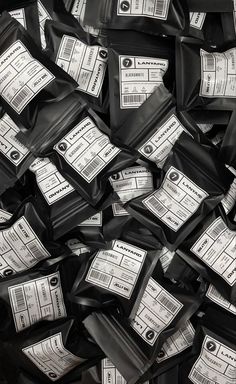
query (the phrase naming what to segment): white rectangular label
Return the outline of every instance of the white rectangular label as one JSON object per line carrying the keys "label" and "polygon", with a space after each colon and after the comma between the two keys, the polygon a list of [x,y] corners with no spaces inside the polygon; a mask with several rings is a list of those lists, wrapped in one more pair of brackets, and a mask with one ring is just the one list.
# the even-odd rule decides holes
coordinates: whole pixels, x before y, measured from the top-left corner
{"label": "white rectangular label", "polygon": [[0,209],[0,223],[2,223],[8,221],[12,216],[12,214],[2,209]]}
{"label": "white rectangular label", "polygon": [[[102,384],[126,384],[127,382],[119,372],[113,364],[108,358],[102,360]],[[149,382],[145,382],[144,384],[149,384]]]}
{"label": "white rectangular label", "polygon": [[219,97],[236,98],[236,48],[233,48],[223,53],[216,52],[211,53],[207,52],[202,49],[200,50],[201,62],[201,81],[200,96],[207,97]]}
{"label": "white rectangular label", "polygon": [[176,116],[172,115],[163,125],[159,127],[156,131],[138,150],[144,157],[156,163],[159,168],[162,167],[172,148],[175,143],[183,131],[189,133],[180,122]]}
{"label": "white rectangular label", "polygon": [[37,264],[40,261],[50,256],[50,254],[47,250],[43,245],[24,216],[23,216],[14,223],[9,229],[5,229],[0,232],[0,276],[5,277],[31,268]]}
{"label": "white rectangular label", "polygon": [[195,335],[195,331],[192,325],[188,320],[186,324],[166,340],[162,347],[162,348],[158,354],[157,362],[160,363],[182,352],[188,348],[193,344],[194,337]]}
{"label": "white rectangular label", "polygon": [[89,183],[101,172],[114,157],[116,157],[121,150],[111,144],[109,137],[101,132],[90,118],[88,116],[76,126],[67,134],[66,134],[62,140],[53,147],[75,171],[84,179]]}
{"label": "white rectangular label", "polygon": [[236,232],[229,229],[220,216],[217,219],[213,221],[209,227],[204,231],[200,237],[191,248],[191,252],[198,257],[213,270],[218,274],[232,287],[236,282]]}
{"label": "white rectangular label", "polygon": [[37,184],[40,190],[48,205],[52,205],[74,191],[74,189],[68,181],[64,179],[64,178],[57,169],[55,165],[47,158],[37,158],[31,165],[29,169],[35,174]]}
{"label": "white rectangular label", "polygon": [[235,368],[236,356],[236,351],[228,347],[214,338],[207,335],[204,339],[202,346],[200,355],[197,360],[193,366],[189,375],[189,379],[196,384],[235,384],[236,380],[236,372]]}
{"label": "white rectangular label", "polygon": [[98,213],[94,215],[82,222],[83,223],[78,224],[78,227],[82,226],[97,227],[101,227],[102,225],[102,212],[98,212]]}
{"label": "white rectangular label", "polygon": [[168,68],[168,60],[164,59],[136,56],[131,57],[123,56],[119,56],[119,75],[120,97],[120,109],[138,108],[154,91],[159,85],[163,83],[163,78]]}
{"label": "white rectangular label", "polygon": [[74,254],[78,255],[78,256],[84,253],[90,252],[91,250],[91,248],[87,246],[82,243],[77,239],[71,239],[67,241],[66,244],[71,250]]}
{"label": "white rectangular label", "polygon": [[16,331],[20,332],[34,324],[42,320],[53,321],[57,319],[66,317],[66,310],[63,297],[59,272],[33,280],[28,281],[24,283],[9,287],[8,290],[12,312],[14,320]]}
{"label": "white rectangular label", "polygon": [[176,168],[170,167],[166,174],[161,187],[142,202],[155,216],[167,226],[176,232],[185,224],[198,209],[202,202],[207,198],[208,194],[195,183]]}
{"label": "white rectangular label", "polygon": [[107,49],[96,45],[90,46],[85,44],[76,38],[67,35],[63,35],[59,48],[56,60],[56,64],[68,73],[78,84],[78,88],[79,90],[95,97],[99,97],[102,87],[107,66]]}
{"label": "white rectangular label", "polygon": [[141,301],[140,306],[134,319],[131,325],[136,332],[149,344],[154,345],[158,337],[161,333],[173,320],[177,315],[183,306],[184,305],[180,302],[152,278],[150,278],[144,293]]}
{"label": "white rectangular label", "polygon": [[196,12],[190,12],[190,26],[193,28],[200,30],[202,30],[203,25],[205,21],[206,15],[206,13]]}
{"label": "white rectangular label", "polygon": [[46,41],[44,29],[45,24],[46,20],[52,20],[51,16],[50,15],[47,11],[43,4],[42,4],[40,0],[37,1],[37,2],[39,18],[40,30],[41,44],[43,49],[47,48],[46,47]]}
{"label": "white rectangular label", "polygon": [[80,364],[85,360],[73,354],[64,347],[62,335],[61,333],[58,333],[40,341],[34,344],[24,348],[22,351],[37,367],[41,371],[46,375],[47,375],[50,380],[55,381],[59,379],[69,372],[74,368]]}
{"label": "white rectangular label", "polygon": [[24,8],[20,8],[22,9],[17,9],[9,12],[10,16],[16,19],[26,30],[27,28],[26,21],[25,12]]}
{"label": "white rectangular label", "polygon": [[164,272],[166,272],[175,254],[175,251],[172,252],[165,247],[163,247],[163,248],[160,255],[160,261]]}
{"label": "white rectangular label", "polygon": [[225,309],[230,312],[236,315],[236,307],[223,297],[219,291],[211,284],[209,287],[207,293],[206,291],[206,296],[212,301]]}
{"label": "white rectangular label", "polygon": [[39,92],[55,79],[55,76],[37,60],[35,60],[20,40],[18,40],[10,46],[0,57],[0,65],[1,69],[0,76],[0,93],[4,100],[19,114]]}
{"label": "white rectangular label", "polygon": [[88,26],[84,24],[85,9],[86,9],[87,0],[75,0],[71,11],[72,15],[77,19],[84,30],[94,36],[98,36],[100,34],[100,30],[95,28],[92,26]]}
{"label": "white rectangular label", "polygon": [[130,299],[138,279],[146,257],[147,252],[139,248],[122,241],[117,240],[113,242],[112,249],[99,251],[94,258],[86,277],[86,281],[122,296],[128,299]]}
{"label": "white rectangular label", "polygon": [[128,215],[128,212],[123,208],[123,204],[134,198],[146,193],[153,191],[153,180],[152,173],[145,167],[138,166],[136,167],[131,167],[111,176],[110,179],[111,184],[114,190],[118,195],[122,203],[116,203],[112,204],[113,216],[123,216]]}
{"label": "white rectangular label", "polygon": [[118,5],[117,12],[117,16],[139,16],[146,17],[163,20],[167,20],[169,9],[170,4],[170,0],[127,0],[129,1],[118,0],[117,7]]}
{"label": "white rectangular label", "polygon": [[230,187],[230,188],[225,196],[221,202],[221,203],[223,206],[226,213],[227,214],[231,211],[236,203],[236,177],[233,182]]}

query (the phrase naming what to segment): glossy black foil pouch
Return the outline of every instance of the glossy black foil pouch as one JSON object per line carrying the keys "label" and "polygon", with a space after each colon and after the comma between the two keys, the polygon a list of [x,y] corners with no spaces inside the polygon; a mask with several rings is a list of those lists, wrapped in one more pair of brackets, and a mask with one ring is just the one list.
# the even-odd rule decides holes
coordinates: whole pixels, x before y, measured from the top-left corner
{"label": "glossy black foil pouch", "polygon": [[109,73],[110,114],[112,130],[116,131],[133,111],[140,107],[145,100],[150,96],[159,85],[164,83],[167,88],[173,90],[174,74],[174,43],[173,38],[149,36],[139,32],[129,31],[109,31],[108,65]]}
{"label": "glossy black foil pouch", "polygon": [[182,133],[174,145],[172,151],[166,161],[163,168],[163,172],[159,182],[159,187],[151,194],[134,199],[124,206],[132,216],[148,228],[169,250],[175,250],[194,229],[220,202],[228,190],[233,180],[233,175],[217,158],[212,150],[207,147],[202,146],[185,133]]}
{"label": "glossy black foil pouch", "polygon": [[6,112],[14,121],[19,127],[28,129],[32,127],[38,114],[38,104],[41,103],[45,104],[57,102],[61,100],[75,89],[77,85],[75,81],[62,70],[43,55],[40,49],[36,45],[22,25],[12,18],[5,11],[0,18],[0,42],[1,46],[0,51],[0,64],[1,68],[0,79],[0,94],[2,104]]}
{"label": "glossy black foil pouch", "polygon": [[178,108],[184,110],[196,108],[215,110],[226,110],[233,111],[236,107],[236,69],[235,65],[236,51],[236,45],[232,44],[219,49],[213,48],[206,45],[196,39],[181,37],[176,41],[176,76],[177,86],[176,88]]}
{"label": "glossy black foil pouch", "polygon": [[145,2],[138,0],[134,3],[130,0],[126,1],[120,0],[96,0],[97,12],[94,13],[94,0],[87,0],[85,12],[85,23],[96,28],[127,30],[135,30],[144,32],[150,34],[162,34],[175,36],[180,34],[184,31],[188,18],[188,13],[186,7],[185,1],[173,0],[162,1],[158,0],[152,1],[149,0]]}

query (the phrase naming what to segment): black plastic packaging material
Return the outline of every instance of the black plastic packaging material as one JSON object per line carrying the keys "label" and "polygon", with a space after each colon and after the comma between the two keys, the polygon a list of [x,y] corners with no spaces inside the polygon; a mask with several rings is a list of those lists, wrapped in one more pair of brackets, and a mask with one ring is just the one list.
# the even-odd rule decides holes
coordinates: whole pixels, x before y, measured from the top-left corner
{"label": "black plastic packaging material", "polygon": [[[77,310],[67,297],[71,290],[77,274],[82,263],[82,258],[75,255],[65,254],[56,258],[48,260],[33,270],[9,277],[0,281],[0,302],[1,312],[0,339],[5,340],[33,325],[42,321],[53,321],[70,315]],[[80,314],[77,314],[79,319]]]}
{"label": "black plastic packaging material", "polygon": [[73,292],[74,301],[79,304],[90,306],[90,314],[93,309],[102,308],[110,302],[114,304],[127,318],[131,313],[135,313],[139,305],[144,289],[161,253],[161,244],[159,250],[151,251],[147,251],[131,244],[118,240],[114,240],[107,248],[92,254],[86,261],[84,266],[79,273],[75,282]]}
{"label": "black plastic packaging material", "polygon": [[236,111],[233,111],[222,142],[220,150],[220,154],[219,154],[222,161],[231,166],[236,168],[236,150],[235,146],[236,138]]}
{"label": "black plastic packaging material", "polygon": [[214,285],[210,284],[206,292],[206,296],[205,299],[207,303],[208,306],[213,305],[217,307],[217,308],[230,313],[236,316],[236,306],[232,304],[223,296],[221,294],[215,287]]}
{"label": "black plastic packaging material", "polygon": [[236,41],[236,7],[235,10],[230,13],[221,13],[223,30],[224,40],[227,42],[231,42]]}
{"label": "black plastic packaging material", "polygon": [[116,131],[133,111],[139,107],[163,81],[166,87],[171,90],[173,89],[174,75],[174,42],[172,38],[168,37],[157,37],[145,35],[138,32],[130,31],[109,31],[109,41],[108,56],[110,107],[111,128]]}
{"label": "black plastic packaging material", "polygon": [[127,30],[136,30],[151,34],[180,35],[185,29],[189,15],[187,11],[186,5],[184,0],[156,1],[151,3],[147,0],[144,4],[142,0],[137,0],[135,4],[132,5],[130,0],[126,1],[120,0],[96,0],[97,12],[94,12],[94,0],[87,0],[85,12],[85,23],[96,28]]}
{"label": "black plastic packaging material", "polygon": [[52,21],[47,21],[45,25],[45,33],[47,45],[47,53],[50,58],[54,62],[71,76],[78,84],[77,90],[82,92],[82,96],[88,103],[91,107],[100,112],[106,112],[108,108],[108,85],[107,64],[108,56],[107,49],[101,46],[96,38],[88,34],[81,28],[79,24],[76,28],[68,26],[64,24]]}
{"label": "black plastic packaging material", "polygon": [[[163,343],[181,327],[187,327],[185,331],[189,336],[189,345],[186,341],[184,350],[191,345],[193,338],[194,330],[190,324],[186,323],[189,319],[197,310],[202,300],[198,295],[194,295],[184,290],[167,280],[163,278],[162,271],[160,264],[158,263],[149,280],[144,293],[137,313],[132,315],[130,323],[118,315],[108,315],[100,313],[95,313],[86,318],[84,321],[85,326],[100,347],[113,363],[129,384],[135,383],[142,377],[143,381],[150,378],[146,373],[156,359]],[[165,359],[163,355],[159,354],[159,365]]]}
{"label": "black plastic packaging material", "polygon": [[219,13],[190,12],[190,23],[188,35],[199,39],[204,40],[205,45],[211,45],[217,47],[223,46],[225,43],[221,14]]}
{"label": "black plastic packaging material", "polygon": [[34,192],[38,207],[42,212],[42,214],[46,212],[52,227],[53,238],[57,239],[61,237],[71,230],[77,225],[88,219],[92,216],[97,213],[97,210],[95,209],[86,202],[72,186],[61,174],[53,163],[47,158],[38,158],[31,164],[30,169],[34,174],[35,192]]}
{"label": "black plastic packaging material", "polygon": [[[25,383],[36,383],[35,379],[42,383],[49,383],[56,382],[60,384],[65,383],[72,383],[75,379],[79,377],[81,373],[97,363],[104,355],[97,345],[89,339],[86,332],[81,324],[77,323],[73,317],[67,320],[59,320],[52,324],[36,327],[31,331],[27,330],[4,343],[3,349],[10,362],[15,368],[19,370],[19,374],[25,371],[26,377]],[[32,374],[32,382],[28,380]]]}
{"label": "black plastic packaging material", "polygon": [[112,134],[112,140],[115,144],[124,146],[139,153],[146,161],[154,162],[161,169],[166,159],[171,151],[174,144],[183,131],[187,133],[199,142],[210,145],[190,115],[186,111],[178,112],[176,109],[175,101],[171,93],[161,84],[153,93],[138,109],[129,116],[121,127]]}
{"label": "black plastic packaging material", "polygon": [[11,16],[17,20],[28,32],[32,37],[37,45],[41,46],[40,41],[40,33],[39,20],[38,15],[37,0],[2,0],[0,6],[0,13],[4,11],[4,10],[9,12]]}
{"label": "black plastic packaging material", "polygon": [[[197,108],[215,110],[226,110],[233,111],[236,107],[236,91],[235,68],[234,64],[236,55],[236,49],[235,44],[216,51],[216,48],[205,46],[199,40],[183,37],[177,38],[176,49],[176,78],[177,84],[176,88],[177,96],[177,102],[179,109],[183,110]],[[223,68],[228,68],[223,72]]]}
{"label": "black plastic packaging material", "polygon": [[233,180],[233,174],[215,157],[215,153],[207,147],[202,146],[196,142],[186,133],[182,133],[180,137],[175,143],[171,153],[164,164],[163,170],[163,174],[159,181],[159,188],[151,194],[138,198],[134,199],[124,206],[134,218],[139,221],[153,232],[168,249],[173,250],[177,248],[182,242],[207,215],[211,211],[219,204],[228,190]]}
{"label": "black plastic packaging material", "polygon": [[215,286],[224,297],[228,299],[231,303],[236,304],[236,273],[235,266],[236,244],[236,225],[230,222],[224,211],[223,207],[219,206],[204,219],[194,231],[181,245],[177,253],[201,275]]}
{"label": "black plastic packaging material", "polygon": [[[24,28],[16,20],[12,18],[4,11],[0,18],[0,39],[1,43],[0,52],[1,56],[0,63],[1,67],[0,82],[1,82],[0,93],[2,103],[5,110],[19,127],[28,129],[32,127],[38,113],[38,103],[48,104],[61,100],[75,89],[77,84],[73,79],[60,68],[45,57]],[[10,64],[14,63],[14,67]]]}
{"label": "black plastic packaging material", "polygon": [[1,182],[0,189],[0,195],[9,188],[13,186],[16,182],[26,171],[34,160],[34,157],[26,147],[19,142],[16,138],[17,133],[19,132],[19,128],[17,126],[9,116],[5,113],[1,119],[0,117],[0,128],[1,132],[0,137],[1,142],[0,145],[0,157],[1,161],[0,166],[0,178]]}
{"label": "black plastic packaging material", "polygon": [[189,10],[195,12],[232,12],[234,8],[234,6],[233,1],[229,0],[226,0],[222,2],[222,0],[187,0],[188,6],[189,6]]}

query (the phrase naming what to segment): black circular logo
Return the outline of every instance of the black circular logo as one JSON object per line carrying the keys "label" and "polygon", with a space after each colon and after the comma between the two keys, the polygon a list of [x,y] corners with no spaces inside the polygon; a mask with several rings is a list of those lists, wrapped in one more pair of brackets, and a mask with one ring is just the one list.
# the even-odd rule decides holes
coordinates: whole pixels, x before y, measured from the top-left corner
{"label": "black circular logo", "polygon": [[107,57],[107,51],[103,50],[100,50],[99,54],[102,59],[106,59]]}
{"label": "black circular logo", "polygon": [[144,152],[147,154],[151,154],[153,152],[153,148],[152,145],[146,145],[144,148]]}
{"label": "black circular logo", "polygon": [[173,171],[174,172],[171,172],[169,176],[170,180],[174,181],[178,181],[179,177],[179,174],[177,172]]}
{"label": "black circular logo", "polygon": [[118,172],[117,174],[115,174],[111,176],[112,180],[119,180],[120,178],[120,176]]}
{"label": "black circular logo", "polygon": [[128,68],[132,66],[132,60],[130,58],[127,58],[123,59],[123,66],[127,68]]}
{"label": "black circular logo", "polygon": [[216,344],[212,341],[208,341],[206,344],[207,349],[212,352],[216,350]]}
{"label": "black circular logo", "polygon": [[162,350],[160,350],[158,354],[159,359],[160,358],[163,358],[165,356],[165,352]]}
{"label": "black circular logo", "polygon": [[50,378],[57,378],[57,375],[53,372],[49,372],[49,374],[48,374]]}
{"label": "black circular logo", "polygon": [[18,160],[20,156],[20,153],[17,151],[13,151],[10,153],[10,157],[14,160]]}
{"label": "black circular logo", "polygon": [[58,283],[58,278],[57,277],[53,277],[50,281],[51,286],[56,286]]}
{"label": "black circular logo", "polygon": [[125,12],[126,12],[130,9],[130,5],[129,1],[122,1],[120,5],[121,10]]}
{"label": "black circular logo", "polygon": [[3,274],[4,274],[5,277],[9,276],[13,274],[13,270],[9,269],[8,269],[6,270],[5,270]]}
{"label": "black circular logo", "polygon": [[67,148],[67,144],[63,142],[58,145],[59,150],[64,152],[64,150],[65,152]]}
{"label": "black circular logo", "polygon": [[154,331],[150,330],[146,332],[146,337],[148,340],[152,340],[153,339],[155,335]]}

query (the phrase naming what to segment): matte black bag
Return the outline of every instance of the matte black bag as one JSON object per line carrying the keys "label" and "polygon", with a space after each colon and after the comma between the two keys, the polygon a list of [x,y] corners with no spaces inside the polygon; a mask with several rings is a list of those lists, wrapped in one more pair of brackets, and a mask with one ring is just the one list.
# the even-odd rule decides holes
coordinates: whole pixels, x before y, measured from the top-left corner
{"label": "matte black bag", "polygon": [[236,306],[232,304],[223,296],[221,294],[212,284],[209,284],[206,294],[205,300],[206,300],[208,306],[212,306],[213,305],[217,307],[219,311],[219,309],[224,310],[236,316]]}
{"label": "matte black bag", "polygon": [[34,160],[34,157],[26,147],[20,143],[16,136],[19,131],[19,129],[10,117],[5,113],[1,119],[0,117],[0,178],[1,182],[0,189],[0,195],[7,189],[13,186],[17,180],[24,174]]}
{"label": "matte black bag", "polygon": [[52,21],[47,21],[45,25],[45,33],[47,45],[47,53],[50,59],[70,75],[78,84],[77,90],[82,92],[82,96],[91,107],[100,112],[106,112],[108,108],[108,85],[107,64],[108,56],[107,49],[101,46],[96,38],[86,33],[79,25],[75,28],[68,25]]}
{"label": "matte black bag", "polygon": [[127,30],[136,30],[151,34],[162,34],[175,36],[181,34],[184,30],[186,26],[186,18],[188,21],[188,13],[186,7],[185,1],[174,0],[160,1],[161,0],[143,2],[142,0],[137,0],[135,4],[131,0],[126,1],[120,0],[96,0],[97,9],[97,13],[94,13],[94,0],[87,0],[85,12],[85,23],[96,28]]}
{"label": "matte black bag", "polygon": [[166,161],[163,168],[162,176],[159,181],[158,189],[151,194],[134,199],[124,206],[133,217],[144,225],[170,250],[175,250],[194,229],[220,202],[228,190],[233,180],[233,175],[216,157],[214,151],[208,147],[204,147],[197,143],[186,133],[182,133],[180,137],[174,145],[172,151]]}
{"label": "matte black bag", "polygon": [[221,15],[222,19],[223,33],[225,41],[228,42],[236,41],[236,8],[235,6],[235,10],[229,13],[222,13]]}
{"label": "matte black bag", "polygon": [[231,118],[227,127],[225,133],[220,150],[220,156],[221,160],[225,162],[227,164],[235,168],[236,168],[236,150],[235,146],[236,138],[236,111],[233,111],[231,117]]}
{"label": "matte black bag", "polygon": [[174,81],[174,42],[172,38],[166,37],[152,37],[138,32],[128,31],[109,31],[109,42],[108,55],[110,110],[111,127],[115,132],[133,111],[138,108],[154,91],[163,82],[168,89],[172,90]]}
{"label": "matte black bag", "polygon": [[37,45],[41,46],[40,41],[40,33],[39,20],[38,15],[37,0],[2,0],[0,6],[0,13],[4,11],[4,10],[9,12],[11,16],[17,20],[28,32],[32,37]]}
{"label": "matte black bag", "polygon": [[171,151],[174,144],[183,131],[187,133],[199,142],[210,145],[190,115],[186,111],[178,112],[176,109],[175,101],[171,93],[161,84],[146,101],[134,112],[129,116],[121,127],[116,131],[112,133],[112,140],[115,144],[124,146],[132,150],[137,151],[142,158],[149,162],[153,162],[161,169],[165,161]]}
{"label": "matte black bag", "polygon": [[230,222],[223,209],[220,205],[203,220],[180,246],[177,253],[201,275],[215,286],[224,297],[228,299],[231,303],[236,304],[236,234],[236,225]]}
{"label": "matte black bag", "polygon": [[226,0],[222,2],[221,0],[187,0],[189,7],[190,11],[197,12],[232,12],[234,8],[234,6],[233,1],[229,0]]}
{"label": "matte black bag", "polygon": [[[163,278],[161,265],[158,263],[149,280],[144,293],[139,307],[136,314],[133,312],[130,318],[131,324],[125,318],[115,314],[111,315],[99,313],[95,313],[87,317],[84,322],[86,328],[100,347],[113,363],[129,384],[136,383],[142,377],[143,381],[148,378],[145,374],[157,358],[163,343],[181,327],[185,325],[187,321],[197,309],[201,302],[201,298],[197,295],[193,295],[167,280]],[[190,333],[191,340],[194,332],[189,323],[187,326],[186,335]],[[192,345],[185,340],[185,347]]]}
{"label": "matte black bag", "polygon": [[53,321],[57,319],[64,318],[77,311],[76,315],[79,317],[78,307],[76,309],[67,296],[72,289],[75,278],[82,263],[82,258],[75,255],[65,254],[56,258],[48,260],[33,270],[29,271],[4,279],[0,280],[0,301],[1,315],[0,336],[1,340],[6,340],[16,334],[33,325],[42,321]]}
{"label": "matte black bag", "polygon": [[0,64],[1,68],[0,79],[0,91],[1,101],[6,112],[19,127],[28,129],[32,127],[38,113],[38,103],[46,104],[56,102],[62,99],[74,90],[77,85],[73,79],[57,66],[44,56],[24,28],[16,20],[12,18],[4,11],[0,18],[0,41],[1,45],[0,50]]}
{"label": "matte black bag", "polygon": [[[56,382],[60,384],[65,383],[72,383],[81,373],[97,363],[104,356],[102,352],[93,341],[89,340],[87,334],[82,325],[76,322],[76,319],[72,318],[66,320],[59,320],[52,324],[36,327],[32,330],[27,330],[15,337],[8,340],[4,344],[3,349],[10,362],[20,376],[24,371],[30,381],[30,375],[33,375],[31,383],[35,383],[35,379],[42,383],[47,383]],[[24,383],[31,382],[26,379]]]}
{"label": "matte black bag", "polygon": [[92,253],[90,257],[86,259],[83,267],[79,272],[75,282],[72,294],[74,302],[83,305],[87,305],[91,312],[96,309],[102,308],[110,304],[116,307],[127,317],[132,313],[136,313],[138,307],[144,290],[150,276],[157,262],[161,252],[161,245],[156,251],[147,251],[131,244],[118,240],[114,240],[106,249],[102,249],[97,252]]}
{"label": "matte black bag", "polygon": [[209,13],[199,12],[190,12],[190,22],[188,35],[199,39],[204,40],[205,44],[217,47],[224,46],[225,42],[223,31],[223,27],[222,23],[221,14],[219,13],[207,12]]}
{"label": "matte black bag", "polygon": [[215,110],[226,110],[233,111],[236,107],[236,68],[235,64],[236,52],[236,48],[235,44],[229,45],[223,49],[218,49],[206,46],[199,40],[185,37],[177,38],[176,49],[176,84],[177,102],[179,109],[186,110],[196,108]]}

